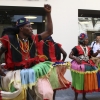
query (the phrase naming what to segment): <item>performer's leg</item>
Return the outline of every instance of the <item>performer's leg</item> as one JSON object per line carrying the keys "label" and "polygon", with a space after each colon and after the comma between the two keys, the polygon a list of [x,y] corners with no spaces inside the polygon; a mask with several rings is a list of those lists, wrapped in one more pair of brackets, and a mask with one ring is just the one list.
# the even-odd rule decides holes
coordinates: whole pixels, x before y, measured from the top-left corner
{"label": "performer's leg", "polygon": [[27,89],[27,100],[36,100],[36,96],[37,97],[33,86],[31,91],[31,89]]}
{"label": "performer's leg", "polygon": [[83,93],[83,100],[88,100],[86,97],[86,93]]}
{"label": "performer's leg", "polygon": [[78,94],[79,93],[75,92],[75,99],[73,100],[77,100]]}
{"label": "performer's leg", "polygon": [[54,100],[55,100],[56,90],[54,90],[53,99]]}

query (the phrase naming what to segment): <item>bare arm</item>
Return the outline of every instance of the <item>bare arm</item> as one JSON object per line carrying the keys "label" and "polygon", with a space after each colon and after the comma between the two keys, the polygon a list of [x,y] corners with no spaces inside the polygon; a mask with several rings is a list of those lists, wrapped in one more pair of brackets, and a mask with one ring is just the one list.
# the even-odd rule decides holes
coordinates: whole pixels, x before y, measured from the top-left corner
{"label": "bare arm", "polygon": [[75,60],[76,60],[76,56],[75,58],[74,54],[72,50],[69,55],[69,58]]}
{"label": "bare arm", "polygon": [[63,55],[62,61],[66,61],[65,60],[67,56],[67,53],[65,52],[63,48],[60,48],[61,52]]}
{"label": "bare arm", "polygon": [[[0,49],[0,60],[2,55],[6,50],[7,49],[3,46],[1,46]],[[5,74],[2,70],[1,65],[0,66],[0,74],[1,76],[5,76]]]}
{"label": "bare arm", "polygon": [[96,53],[92,53],[91,57],[92,56],[95,57],[100,53],[100,49],[99,51],[98,49]]}
{"label": "bare arm", "polygon": [[46,31],[40,34],[43,40],[47,38],[48,37],[53,34],[53,28],[51,16],[51,6],[49,5],[44,5],[44,8],[46,12],[47,22],[47,26],[45,27],[47,27]]}
{"label": "bare arm", "polygon": [[74,52],[72,50],[70,54],[69,53],[69,58],[74,60],[78,63],[81,64],[81,60],[78,58],[74,56]]}
{"label": "bare arm", "polygon": [[[100,52],[100,50],[96,50],[98,51],[94,53],[92,47],[90,49],[90,56],[96,57]],[[92,44],[93,46],[93,43]]]}

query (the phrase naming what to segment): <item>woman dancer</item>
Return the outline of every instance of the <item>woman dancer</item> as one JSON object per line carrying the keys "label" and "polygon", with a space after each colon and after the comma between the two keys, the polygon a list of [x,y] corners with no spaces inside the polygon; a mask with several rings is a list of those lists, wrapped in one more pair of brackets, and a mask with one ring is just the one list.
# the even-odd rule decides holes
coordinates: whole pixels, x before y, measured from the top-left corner
{"label": "woman dancer", "polygon": [[73,59],[71,67],[72,83],[72,87],[75,93],[75,99],[73,100],[77,100],[78,95],[79,93],[83,93],[83,100],[87,100],[86,97],[86,93],[89,92],[98,91],[98,86],[97,75],[97,71],[98,71],[95,65],[91,59],[90,61],[91,56],[95,56],[93,57],[97,56],[100,51],[99,50],[95,53],[94,54],[91,48],[87,46],[88,42],[88,38],[86,34],[82,33],[81,35],[80,33],[78,40],[79,38],[79,45],[74,47],[71,52],[69,56],[70,59],[71,57],[72,61]]}

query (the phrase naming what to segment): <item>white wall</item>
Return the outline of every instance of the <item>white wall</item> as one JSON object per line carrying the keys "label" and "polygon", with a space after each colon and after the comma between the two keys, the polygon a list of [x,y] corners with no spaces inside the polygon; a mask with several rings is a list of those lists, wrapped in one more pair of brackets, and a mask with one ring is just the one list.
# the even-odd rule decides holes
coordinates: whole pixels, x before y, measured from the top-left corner
{"label": "white wall", "polygon": [[78,9],[89,9],[96,10],[100,10],[100,0],[77,0],[78,2],[77,1],[78,5]]}
{"label": "white wall", "polygon": [[[39,7],[43,7],[43,5],[47,3],[50,4],[51,4],[52,8],[52,12],[53,26],[53,34],[54,32],[53,36],[54,40],[62,44],[63,48],[65,49],[68,54],[69,54],[70,51],[72,47],[76,45],[77,43],[78,27],[78,23],[77,25],[78,19],[77,14],[78,16],[78,12],[77,8],[78,6],[77,2],[73,2],[73,0],[68,0],[70,1],[64,0],[49,0],[45,1],[45,0],[34,1],[20,0],[0,0],[0,5],[16,6],[28,6]],[[68,58],[65,60],[69,60]],[[6,3],[4,2],[6,1]],[[73,5],[75,6],[72,6]]]}
{"label": "white wall", "polygon": [[[45,1],[45,0],[34,1],[18,0],[0,0],[0,5],[17,6],[28,6],[39,7],[43,7],[43,5],[47,3],[50,4],[51,4],[52,8],[52,12],[53,26],[54,30],[53,28],[53,34],[54,32],[53,36],[54,40],[62,44],[63,47],[69,55],[70,52],[72,47],[74,47],[76,44],[77,46],[77,36],[79,35],[78,26],[78,9],[91,9],[100,10],[100,0],[49,0]],[[66,78],[70,80],[71,80],[70,72],[68,71],[66,74]],[[66,60],[70,60],[68,57]]]}

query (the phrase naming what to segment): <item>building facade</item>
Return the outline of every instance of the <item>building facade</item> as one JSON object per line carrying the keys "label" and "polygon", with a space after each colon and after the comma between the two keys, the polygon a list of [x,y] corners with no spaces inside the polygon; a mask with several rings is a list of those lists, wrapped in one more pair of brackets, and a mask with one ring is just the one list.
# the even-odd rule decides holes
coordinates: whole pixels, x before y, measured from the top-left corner
{"label": "building facade", "polygon": [[[78,41],[77,43],[77,38],[79,34],[78,27],[78,9],[85,9],[100,10],[100,0],[0,0],[0,6],[17,6],[34,7],[43,7],[45,3],[46,4],[50,4],[52,7],[52,14],[51,12],[53,23],[53,36],[54,40],[62,44],[62,47],[66,50],[67,54],[69,54],[72,48],[76,45],[77,45]],[[66,75],[67,79],[68,79],[72,80],[71,79],[70,71],[67,71]],[[66,61],[70,61],[71,60],[67,57]]]}

